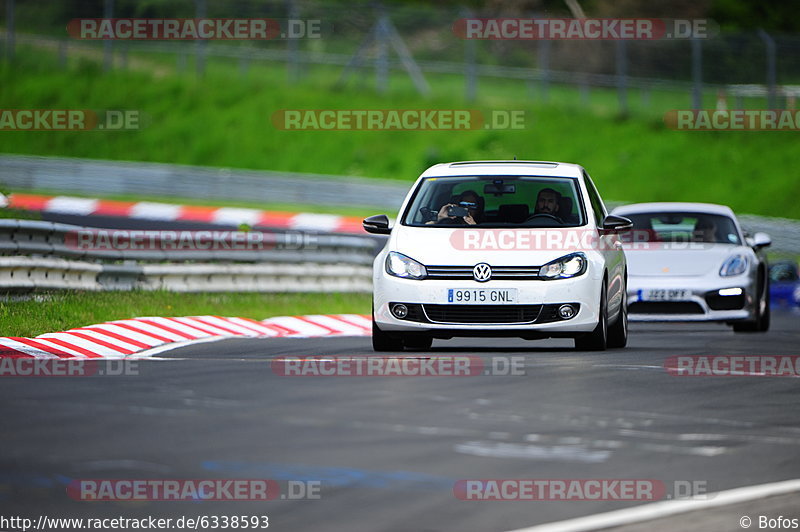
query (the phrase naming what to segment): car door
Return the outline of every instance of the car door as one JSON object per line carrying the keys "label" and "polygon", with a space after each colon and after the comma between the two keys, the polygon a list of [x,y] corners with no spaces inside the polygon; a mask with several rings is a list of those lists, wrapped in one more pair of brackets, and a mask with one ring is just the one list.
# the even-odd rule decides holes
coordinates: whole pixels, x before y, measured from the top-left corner
{"label": "car door", "polygon": [[598,232],[599,251],[603,256],[609,275],[607,288],[609,317],[616,316],[623,301],[625,288],[624,277],[625,259],[621,241],[618,234],[603,234],[601,230],[603,220],[608,214],[603,202],[595,186],[588,173],[584,170],[583,176],[590,202],[590,207]]}

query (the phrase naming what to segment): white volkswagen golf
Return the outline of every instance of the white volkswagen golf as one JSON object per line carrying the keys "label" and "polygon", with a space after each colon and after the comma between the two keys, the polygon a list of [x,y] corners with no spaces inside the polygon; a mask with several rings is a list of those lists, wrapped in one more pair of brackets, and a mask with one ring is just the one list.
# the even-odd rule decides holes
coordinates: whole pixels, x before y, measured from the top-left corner
{"label": "white volkswagen golf", "polygon": [[632,228],[630,220],[609,214],[587,172],[576,164],[514,160],[459,162],[435,165],[424,172],[411,189],[400,210],[397,224],[391,228],[386,214],[364,219],[363,227],[370,233],[391,235],[374,261],[373,346],[376,351],[430,348],[433,339],[447,339],[458,336],[543,338],[554,337],[574,338],[576,349],[598,350],[627,345],[627,268],[618,233]]}

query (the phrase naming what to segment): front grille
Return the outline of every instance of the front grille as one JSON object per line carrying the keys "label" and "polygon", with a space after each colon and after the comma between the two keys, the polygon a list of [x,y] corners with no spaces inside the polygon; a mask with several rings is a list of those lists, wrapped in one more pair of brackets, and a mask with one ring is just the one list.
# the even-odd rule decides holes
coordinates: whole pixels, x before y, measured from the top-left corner
{"label": "front grille", "polygon": [[[539,272],[540,268],[535,266],[491,266],[492,270],[491,280],[535,280],[539,279]],[[458,280],[473,279],[473,266],[426,266],[427,274],[427,279],[448,280]]]}
{"label": "front grille", "polygon": [[653,302],[651,301],[640,301],[629,304],[628,310],[630,314],[704,314],[703,308],[698,304],[694,302],[678,301]]}
{"label": "front grille", "polygon": [[432,322],[445,323],[473,323],[496,324],[531,323],[536,320],[543,305],[448,305],[424,304],[423,308],[426,315]]}
{"label": "front grille", "polygon": [[745,307],[745,295],[743,294],[732,296],[721,296],[715,291],[706,293],[705,299],[709,307],[713,310],[739,310]]}

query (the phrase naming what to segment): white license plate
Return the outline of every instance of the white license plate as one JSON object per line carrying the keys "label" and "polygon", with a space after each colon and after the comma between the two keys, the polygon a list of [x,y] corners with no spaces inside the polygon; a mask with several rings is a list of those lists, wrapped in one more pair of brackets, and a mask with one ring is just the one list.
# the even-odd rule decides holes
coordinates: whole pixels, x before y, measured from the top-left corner
{"label": "white license plate", "polygon": [[691,291],[687,289],[650,289],[641,291],[640,300],[645,301],[686,301],[691,299]]}
{"label": "white license plate", "polygon": [[446,296],[447,303],[454,304],[508,304],[517,302],[517,289],[511,288],[507,289],[448,289]]}

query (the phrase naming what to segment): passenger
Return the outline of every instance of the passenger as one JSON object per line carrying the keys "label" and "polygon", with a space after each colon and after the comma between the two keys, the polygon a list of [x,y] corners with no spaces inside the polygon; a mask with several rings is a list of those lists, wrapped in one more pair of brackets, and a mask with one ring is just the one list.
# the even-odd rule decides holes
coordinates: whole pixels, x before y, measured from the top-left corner
{"label": "passenger", "polygon": [[[455,202],[443,205],[438,212],[436,221],[427,222],[430,224],[475,225],[481,221],[481,215],[480,211],[481,199],[479,195],[473,190],[468,190],[463,192],[457,197]],[[467,210],[467,215],[462,217],[450,216],[448,210],[452,207],[457,207],[461,202],[473,204]]]}

